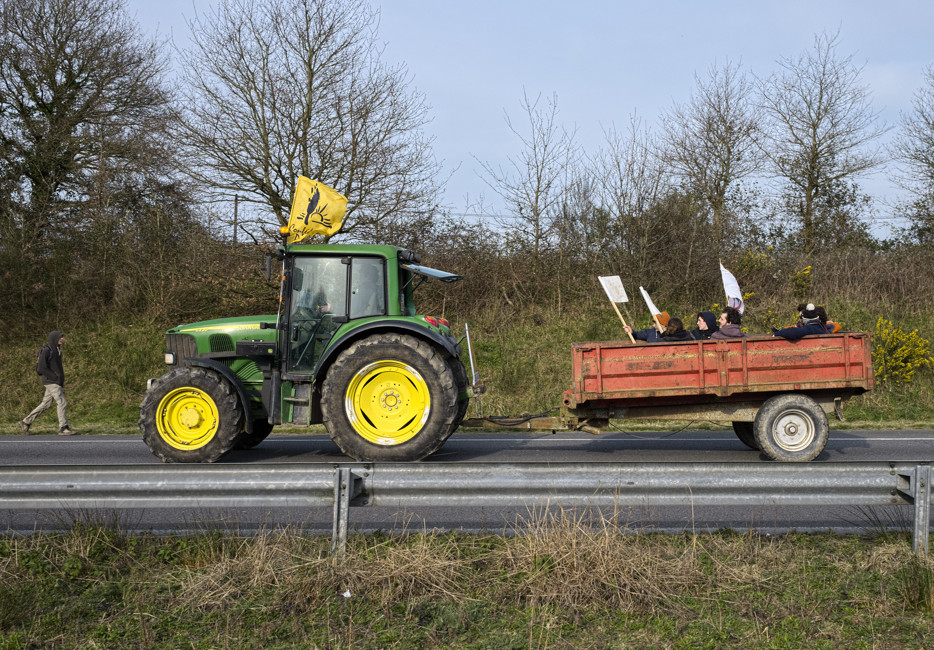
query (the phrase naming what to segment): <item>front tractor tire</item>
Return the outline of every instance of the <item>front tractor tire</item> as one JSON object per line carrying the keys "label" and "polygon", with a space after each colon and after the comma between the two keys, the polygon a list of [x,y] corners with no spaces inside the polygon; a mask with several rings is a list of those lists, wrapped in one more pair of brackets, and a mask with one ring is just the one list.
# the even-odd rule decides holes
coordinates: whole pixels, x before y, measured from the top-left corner
{"label": "front tractor tire", "polygon": [[218,373],[201,367],[178,367],[155,380],[141,402],[139,423],[143,438],[153,454],[165,462],[209,463],[218,460],[235,446],[244,427],[244,415],[236,393],[230,383]]}
{"label": "front tractor tire", "polygon": [[454,431],[460,410],[458,380],[443,351],[424,341],[407,335],[387,333],[357,341],[339,355],[329,370],[322,386],[321,401],[323,421],[332,439],[344,453],[359,461],[418,461],[435,452]]}

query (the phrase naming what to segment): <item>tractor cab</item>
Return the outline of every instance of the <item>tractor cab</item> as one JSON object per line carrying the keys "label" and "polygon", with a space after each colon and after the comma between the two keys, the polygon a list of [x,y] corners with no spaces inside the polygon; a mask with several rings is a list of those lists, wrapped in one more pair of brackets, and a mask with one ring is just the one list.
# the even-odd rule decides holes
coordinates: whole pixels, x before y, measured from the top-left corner
{"label": "tractor cab", "polygon": [[292,246],[284,260],[283,312],[287,320],[278,327],[288,342],[281,346],[286,374],[314,373],[335,335],[351,332],[365,323],[387,318],[415,318],[416,309],[413,297],[414,289],[427,278],[435,278],[445,282],[460,281],[461,276],[418,265],[418,255],[410,251],[384,246],[346,245],[336,254],[333,246]]}

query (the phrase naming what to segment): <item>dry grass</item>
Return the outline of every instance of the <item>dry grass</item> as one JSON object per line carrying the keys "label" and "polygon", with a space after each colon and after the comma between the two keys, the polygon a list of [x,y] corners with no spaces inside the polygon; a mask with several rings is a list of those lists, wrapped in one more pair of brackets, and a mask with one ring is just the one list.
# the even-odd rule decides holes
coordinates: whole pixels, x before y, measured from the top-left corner
{"label": "dry grass", "polygon": [[504,598],[532,606],[550,605],[573,611],[601,606],[628,612],[652,613],[666,598],[666,593],[685,587],[691,575],[692,553],[662,546],[645,535],[622,533],[618,513],[607,516],[589,511],[575,512],[561,510],[556,514],[534,513],[519,526],[521,533],[513,542],[498,549],[490,559],[508,575],[512,591],[503,593]]}
{"label": "dry grass", "polygon": [[[906,572],[920,575],[911,598],[905,588],[896,600],[934,613],[934,603],[928,602],[922,578],[932,565],[929,560],[913,558],[904,539],[887,538],[856,553],[832,551],[835,544],[846,548],[848,538],[824,537],[820,548],[810,548],[795,536],[762,536],[753,532],[743,534],[671,536],[630,531],[618,514],[559,510],[551,513],[532,513],[516,527],[519,534],[508,538],[413,533],[352,537],[343,560],[330,556],[327,540],[307,538],[295,533],[265,533],[252,538],[225,538],[224,543],[186,554],[173,579],[180,585],[179,602],[190,607],[255,598],[268,591],[292,610],[308,613],[325,606],[337,596],[365,600],[386,609],[427,599],[461,604],[482,599],[510,607],[537,608],[573,613],[606,609],[638,615],[686,613],[685,598],[727,602],[743,615],[757,615],[745,598],[749,589],[763,594],[772,612],[805,614],[818,598],[777,604],[792,584],[805,595],[822,587],[810,584],[809,575],[826,569],[844,576],[867,571],[905,578]],[[874,604],[889,613],[894,602],[883,598]]]}
{"label": "dry grass", "polygon": [[558,648],[638,646],[795,647],[814,644],[829,646],[924,647],[917,642],[934,634],[934,561],[912,555],[906,539],[807,535],[764,536],[757,534],[675,535],[647,534],[627,528],[625,512],[561,511],[530,513],[511,536],[477,536],[407,531],[398,535],[351,536],[343,559],[330,555],[330,540],[290,531],[245,537],[214,534],[191,538],[131,538],[111,530],[82,525],[68,535],[0,539],[0,647],[327,647],[400,648],[444,646]]}

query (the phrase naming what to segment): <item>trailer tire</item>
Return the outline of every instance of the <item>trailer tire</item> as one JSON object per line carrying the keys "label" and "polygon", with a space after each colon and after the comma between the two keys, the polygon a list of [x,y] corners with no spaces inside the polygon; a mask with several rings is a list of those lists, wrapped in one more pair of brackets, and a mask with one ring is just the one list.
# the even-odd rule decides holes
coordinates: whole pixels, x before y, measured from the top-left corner
{"label": "trailer tire", "polygon": [[273,425],[269,424],[268,420],[264,419],[257,419],[253,421],[253,429],[252,433],[248,434],[244,431],[239,438],[234,449],[250,449],[258,445],[268,437],[273,429]]}
{"label": "trailer tire", "polygon": [[452,356],[448,358],[448,363],[452,371],[455,381],[458,397],[456,417],[452,425],[450,435],[459,427],[467,411],[469,404],[469,381],[466,369],[458,357]]}
{"label": "trailer tire", "polygon": [[243,411],[236,392],[227,380],[215,371],[200,367],[177,367],[154,381],[141,402],[139,424],[143,439],[153,454],[166,463],[184,462],[195,463],[207,463],[214,462],[233,449],[243,429]]}
{"label": "trailer tire", "polygon": [[412,461],[424,458],[439,449],[452,432],[459,412],[457,379],[451,365],[446,361],[444,352],[424,340],[396,333],[386,333],[369,337],[352,344],[337,357],[324,379],[321,396],[322,419],[332,439],[344,453],[359,461]]}
{"label": "trailer tire", "polygon": [[761,406],[756,415],[754,425],[755,438],[762,452],[772,460],[787,462],[806,462],[814,459],[823,451],[829,436],[829,424],[826,414],[815,401],[806,395],[794,394],[782,394],[770,398]]}
{"label": "trailer tire", "polygon": [[754,431],[754,422],[737,421],[733,421],[732,425],[734,432],[739,440],[745,445],[751,449],[758,451],[761,449],[756,441]]}

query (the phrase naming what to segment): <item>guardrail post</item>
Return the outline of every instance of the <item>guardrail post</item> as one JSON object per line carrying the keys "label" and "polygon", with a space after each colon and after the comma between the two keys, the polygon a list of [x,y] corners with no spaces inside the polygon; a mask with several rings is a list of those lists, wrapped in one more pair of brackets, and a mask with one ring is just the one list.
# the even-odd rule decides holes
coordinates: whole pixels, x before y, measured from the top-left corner
{"label": "guardrail post", "polygon": [[915,484],[912,491],[914,498],[914,528],[912,549],[913,553],[927,555],[929,551],[930,506],[931,496],[931,466],[926,464],[917,466],[915,470]]}
{"label": "guardrail post", "polygon": [[348,529],[350,501],[360,493],[362,478],[353,473],[351,468],[337,466],[335,474],[334,499],[332,526],[332,553],[341,556],[345,553]]}

